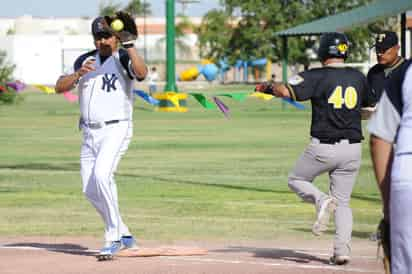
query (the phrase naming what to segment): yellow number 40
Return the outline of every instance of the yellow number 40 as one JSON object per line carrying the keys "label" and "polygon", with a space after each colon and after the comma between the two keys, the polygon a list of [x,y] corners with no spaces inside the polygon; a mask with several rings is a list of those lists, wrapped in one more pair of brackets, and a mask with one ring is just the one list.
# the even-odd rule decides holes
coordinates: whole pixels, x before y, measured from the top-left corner
{"label": "yellow number 40", "polygon": [[328,103],[334,105],[332,106],[336,109],[341,109],[343,105],[345,105],[347,109],[352,109],[356,107],[358,99],[358,96],[355,88],[350,86],[346,88],[344,92],[344,96],[342,96],[343,89],[342,86],[337,86],[329,97],[328,99]]}

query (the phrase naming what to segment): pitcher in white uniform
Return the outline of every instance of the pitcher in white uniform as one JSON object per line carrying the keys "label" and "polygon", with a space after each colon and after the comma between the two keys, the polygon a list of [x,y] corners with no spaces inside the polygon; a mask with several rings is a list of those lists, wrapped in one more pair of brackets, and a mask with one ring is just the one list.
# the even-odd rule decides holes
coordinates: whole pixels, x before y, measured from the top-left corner
{"label": "pitcher in white uniform", "polygon": [[374,166],[375,174],[382,191],[383,202],[389,205],[390,243],[390,266],[392,274],[408,274],[412,273],[412,179],[412,60],[403,62],[398,69],[392,73],[390,78],[386,84],[376,112],[373,115],[369,123],[368,128],[371,134],[371,153]]}
{"label": "pitcher in white uniform", "polygon": [[[55,88],[57,92],[63,92],[77,86],[79,94],[80,112],[80,125],[83,135],[80,160],[83,186],[83,192],[101,216],[105,225],[105,245],[97,256],[99,260],[111,259],[120,249],[135,247],[136,243],[128,228],[124,223],[119,212],[117,188],[114,179],[114,173],[122,156],[126,151],[132,136],[133,127],[132,116],[134,98],[133,93],[133,84],[135,79],[141,81],[146,77],[147,69],[143,59],[137,53],[134,43],[137,38],[137,29],[126,29],[132,25],[136,28],[133,18],[121,12],[122,20],[129,20],[129,24],[125,24],[125,29],[129,34],[120,36],[110,28],[106,19],[102,17],[96,18],[92,24],[92,32],[96,49],[78,57],[74,64],[74,73],[62,76],[58,80]],[[119,48],[119,41],[123,48]]]}

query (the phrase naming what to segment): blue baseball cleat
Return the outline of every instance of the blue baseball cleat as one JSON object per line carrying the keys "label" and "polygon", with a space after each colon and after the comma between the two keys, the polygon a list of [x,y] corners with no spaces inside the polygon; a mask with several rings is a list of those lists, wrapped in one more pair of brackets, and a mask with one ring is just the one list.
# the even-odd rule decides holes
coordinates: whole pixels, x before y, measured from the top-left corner
{"label": "blue baseball cleat", "polygon": [[109,245],[105,247],[100,250],[99,254],[96,255],[96,256],[99,262],[100,261],[112,260],[117,253],[121,250],[122,246],[122,245],[121,241],[114,241],[109,244]]}
{"label": "blue baseball cleat", "polygon": [[122,249],[136,248],[137,246],[135,238],[131,235],[129,236],[122,236],[120,240],[122,247]]}

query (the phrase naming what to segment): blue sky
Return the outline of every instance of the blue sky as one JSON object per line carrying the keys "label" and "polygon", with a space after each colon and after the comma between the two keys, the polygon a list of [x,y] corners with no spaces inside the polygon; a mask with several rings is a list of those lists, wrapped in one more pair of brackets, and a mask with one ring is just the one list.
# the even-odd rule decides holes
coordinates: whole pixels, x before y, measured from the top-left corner
{"label": "blue sky", "polygon": [[[75,17],[86,16],[93,17],[98,15],[98,11],[99,3],[109,3],[109,0],[3,0],[1,6],[0,13],[0,17],[16,17],[24,15],[29,15],[41,17]],[[199,0],[199,3],[190,4],[188,5],[186,15],[201,16],[210,9],[217,8],[219,5],[219,0]],[[146,0],[146,2],[150,3],[152,12],[155,16],[164,16],[165,12],[165,0]],[[123,6],[130,2],[127,0],[111,0],[112,4],[113,3],[119,3]],[[181,12],[182,5],[176,0],[176,12]]]}
{"label": "blue sky", "polygon": [[[77,17],[84,16],[95,17],[98,13],[99,3],[109,3],[110,1],[113,3],[119,3],[123,6],[127,4],[130,0],[2,0],[0,12],[0,17],[16,17],[24,15],[31,15],[39,17]],[[187,15],[197,16],[201,16],[209,10],[215,8],[219,8],[219,0],[198,0],[200,3],[189,4],[187,10]],[[165,0],[144,0],[151,4],[152,13],[156,16],[164,16],[165,12]],[[178,3],[178,0],[176,0],[176,11],[181,12],[182,5]],[[408,16],[412,14],[412,12],[408,12]]]}

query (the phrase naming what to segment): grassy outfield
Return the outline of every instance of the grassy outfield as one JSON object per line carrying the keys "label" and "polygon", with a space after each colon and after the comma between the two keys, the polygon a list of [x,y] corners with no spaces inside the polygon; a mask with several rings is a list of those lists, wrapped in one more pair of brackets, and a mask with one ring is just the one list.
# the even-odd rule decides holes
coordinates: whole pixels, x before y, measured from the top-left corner
{"label": "grassy outfield", "polygon": [[[265,101],[253,98],[238,102],[229,98],[221,97],[231,110],[232,119],[228,120],[217,110],[206,110],[191,98],[188,102],[189,113],[169,113],[155,112],[153,107],[136,98],[134,118],[135,132],[128,152],[121,162],[117,174],[120,204],[124,220],[138,237],[150,240],[242,239],[259,240],[269,240],[287,236],[312,238],[310,231],[315,215],[314,207],[301,201],[287,186],[287,174],[309,141],[310,110],[300,111],[288,106],[283,110],[279,100]],[[77,128],[78,105],[68,103],[60,95],[47,95],[35,92],[26,92],[24,102],[16,106],[0,106],[0,122],[1,126],[0,143],[0,235],[89,235],[102,236],[102,223],[94,208],[83,197],[79,172],[79,157],[81,134]],[[351,204],[354,212],[354,238],[366,238],[375,230],[380,214],[381,202],[374,179],[366,139],[363,146],[363,163]],[[227,87],[208,91],[248,91],[251,87]],[[327,176],[321,176],[314,182],[323,189],[327,190]],[[331,231],[326,237],[332,237]]]}

